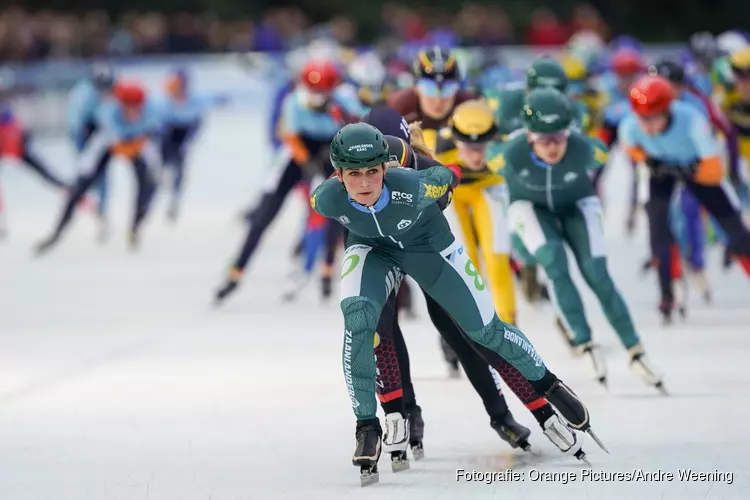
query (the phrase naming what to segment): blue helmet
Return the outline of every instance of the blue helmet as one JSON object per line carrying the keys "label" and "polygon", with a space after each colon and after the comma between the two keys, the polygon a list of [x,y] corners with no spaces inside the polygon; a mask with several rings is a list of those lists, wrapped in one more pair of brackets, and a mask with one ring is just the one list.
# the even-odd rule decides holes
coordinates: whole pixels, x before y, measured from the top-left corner
{"label": "blue helmet", "polygon": [[616,51],[622,49],[627,49],[632,50],[639,53],[643,53],[643,48],[641,42],[633,36],[627,35],[622,35],[617,37],[612,41],[611,46],[611,51]]}

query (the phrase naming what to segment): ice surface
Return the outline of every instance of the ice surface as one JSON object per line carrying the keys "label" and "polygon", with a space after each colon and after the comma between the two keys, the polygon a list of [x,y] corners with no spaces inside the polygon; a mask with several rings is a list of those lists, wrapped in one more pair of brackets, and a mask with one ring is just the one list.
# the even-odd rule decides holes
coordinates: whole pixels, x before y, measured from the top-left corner
{"label": "ice surface", "polygon": [[[95,243],[92,217],[82,213],[62,244],[42,260],[31,258],[31,246],[49,232],[61,206],[62,196],[41,186],[32,173],[7,164],[2,167],[2,187],[9,210],[10,240],[0,245],[0,500],[184,500],[385,498],[418,500],[587,498],[594,499],[750,499],[750,440],[745,423],[750,407],[750,376],[746,367],[750,344],[750,302],[747,279],[736,269],[722,273],[719,253],[709,255],[716,302],[708,307],[692,296],[688,320],[663,329],[656,314],[656,282],[637,272],[648,248],[643,230],[632,240],[624,239],[622,218],[628,174],[623,164],[616,165],[608,179],[607,220],[611,269],[630,305],[654,362],[664,371],[671,397],[660,397],[629,373],[624,352],[588,291],[585,296],[596,337],[606,348],[611,374],[609,393],[592,382],[583,361],[571,357],[555,331],[551,308],[521,306],[520,323],[554,371],[579,392],[590,409],[595,430],[613,453],[607,456],[588,438],[585,447],[596,471],[679,470],[734,472],[734,482],[581,482],[579,462],[556,452],[527,412],[510,394],[514,415],[532,429],[532,454],[511,450],[492,432],[480,401],[466,380],[447,380],[435,332],[423,312],[417,321],[403,323],[412,359],[417,394],[426,420],[425,460],[394,477],[384,456],[380,484],[360,489],[357,469],[351,466],[354,424],[341,371],[342,322],[335,302],[322,307],[310,293],[293,306],[280,303],[291,246],[301,224],[305,200],[295,195],[263,243],[240,292],[219,311],[209,308],[211,296],[245,232],[235,216],[251,199],[266,168],[261,116],[220,111],[212,117],[191,161],[184,217],[175,228],[166,224],[163,198],[144,233],[142,251],[133,255],[126,250],[125,231],[133,195],[133,182],[125,165],[114,168],[112,209],[116,221],[112,240],[102,247]],[[526,481],[494,484],[456,482],[456,470],[499,471],[511,467],[526,474]],[[70,149],[61,142],[48,140],[38,143],[41,153],[72,175]],[[532,469],[579,473],[571,483],[529,481],[528,472]]]}

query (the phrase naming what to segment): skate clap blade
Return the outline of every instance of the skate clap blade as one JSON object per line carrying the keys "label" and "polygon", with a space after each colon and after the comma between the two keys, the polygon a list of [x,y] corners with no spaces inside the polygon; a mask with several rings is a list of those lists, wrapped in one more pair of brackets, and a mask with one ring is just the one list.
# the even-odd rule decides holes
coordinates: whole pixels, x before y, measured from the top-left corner
{"label": "skate clap blade", "polygon": [[559,411],[561,415],[573,429],[588,433],[597,444],[602,449],[609,454],[609,452],[598,437],[591,428],[588,411],[574,392],[559,380],[556,380],[552,385],[545,395],[546,399]]}
{"label": "skate clap blade", "polygon": [[394,473],[410,469],[410,464],[407,455],[407,450],[409,443],[409,421],[405,419],[401,413],[388,413],[385,418],[385,431],[383,437],[383,450],[391,455],[391,466]]}
{"label": "skate clap blade", "polygon": [[370,420],[358,421],[355,435],[356,437],[356,448],[352,460],[352,464],[360,468],[360,482],[363,487],[379,482],[378,462],[382,450],[381,443],[382,430],[379,422],[376,418]]}
{"label": "skate clap blade", "polygon": [[415,461],[418,461],[424,458],[423,440],[424,434],[424,423],[420,406],[416,405],[414,407],[408,410],[409,434],[409,446],[411,449],[412,455]]}
{"label": "skate clap blade", "polygon": [[520,448],[528,452],[531,448],[528,439],[532,432],[529,429],[515,421],[510,411],[508,411],[501,416],[491,420],[490,425],[498,434],[502,440],[506,442],[514,449]]}
{"label": "skate clap blade", "polygon": [[664,395],[668,395],[662,379],[662,375],[655,369],[646,355],[642,346],[639,344],[629,349],[631,370],[637,375],[648,385],[654,387]]}
{"label": "skate clap blade", "polygon": [[581,355],[587,359],[592,370],[593,371],[595,380],[607,390],[607,368],[605,360],[600,348],[589,341],[576,347]]}
{"label": "skate clap blade", "polygon": [[572,455],[576,458],[590,465],[582,448],[582,440],[578,438],[576,432],[568,425],[561,420],[559,415],[555,413],[546,420],[542,425],[543,433],[559,450],[565,454]]}

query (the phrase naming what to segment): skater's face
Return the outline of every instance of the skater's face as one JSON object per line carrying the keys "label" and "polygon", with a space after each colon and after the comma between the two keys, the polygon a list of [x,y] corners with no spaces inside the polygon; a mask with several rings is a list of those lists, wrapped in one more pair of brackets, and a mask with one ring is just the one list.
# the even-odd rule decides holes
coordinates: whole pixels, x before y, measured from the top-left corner
{"label": "skater's face", "polygon": [[663,113],[654,115],[640,116],[638,118],[642,130],[648,135],[657,135],[662,133],[666,127],[668,122],[667,114]]}
{"label": "skater's face", "polygon": [[555,164],[560,162],[566,153],[568,143],[569,131],[565,131],[551,134],[538,134],[528,133],[529,140],[532,144],[533,149],[537,156],[544,162],[550,164]]}
{"label": "skater's face", "polygon": [[750,99],[750,74],[747,74],[738,72],[734,72],[734,84],[737,91],[741,98],[744,100]]}
{"label": "skater's face", "polygon": [[419,105],[422,112],[429,117],[434,118],[441,118],[447,116],[454,106],[455,102],[455,98],[460,86],[459,82],[453,81],[445,81],[440,84],[430,79],[420,79],[416,85],[416,91],[419,101]]}
{"label": "skater's face", "polygon": [[343,182],[347,192],[353,200],[360,204],[368,207],[374,205],[381,195],[383,186],[385,168],[383,164],[365,169],[344,169],[337,172],[338,177]]}
{"label": "skater's face", "polygon": [[617,78],[620,88],[622,92],[627,94],[627,91],[636,80],[639,77],[639,73],[617,73]]}
{"label": "skater's face", "polygon": [[468,143],[457,141],[456,144],[458,151],[459,157],[463,165],[469,169],[474,171],[478,171],[483,169],[485,165],[487,143]]}
{"label": "skater's face", "polygon": [[123,113],[125,120],[130,122],[134,122],[138,120],[141,115],[142,107],[134,105],[127,105],[123,107]]}

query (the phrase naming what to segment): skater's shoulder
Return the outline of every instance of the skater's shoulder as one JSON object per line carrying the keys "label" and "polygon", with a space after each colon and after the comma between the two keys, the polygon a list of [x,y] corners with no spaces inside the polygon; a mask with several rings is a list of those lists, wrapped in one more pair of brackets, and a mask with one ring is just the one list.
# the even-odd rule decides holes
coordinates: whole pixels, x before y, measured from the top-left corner
{"label": "skater's shoulder", "polygon": [[451,129],[448,126],[438,131],[436,136],[435,151],[436,159],[443,164],[453,164],[458,162],[458,153]]}
{"label": "skater's shoulder", "polygon": [[577,162],[581,161],[598,167],[603,165],[607,162],[608,156],[608,149],[604,143],[598,139],[589,137],[579,132],[574,132],[569,136],[568,143],[568,152],[567,157],[574,158]]}
{"label": "skater's shoulder", "polygon": [[502,147],[498,148],[500,156],[501,154],[505,159],[515,158],[519,155],[524,155],[531,151],[530,145],[527,138],[526,129],[518,129],[504,141]]}
{"label": "skater's shoulder", "polygon": [[309,200],[312,209],[322,215],[330,215],[336,204],[339,199],[346,199],[346,191],[341,181],[336,177],[331,177],[319,185],[313,192]]}

